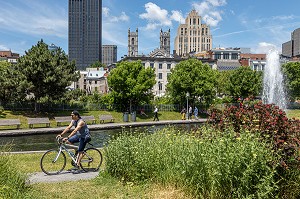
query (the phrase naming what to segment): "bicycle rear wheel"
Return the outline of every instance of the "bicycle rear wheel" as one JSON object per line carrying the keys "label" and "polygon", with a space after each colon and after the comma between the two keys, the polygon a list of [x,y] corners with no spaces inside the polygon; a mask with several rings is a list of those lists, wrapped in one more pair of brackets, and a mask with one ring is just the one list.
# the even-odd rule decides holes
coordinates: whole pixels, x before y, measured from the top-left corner
{"label": "bicycle rear wheel", "polygon": [[88,171],[98,171],[102,163],[103,159],[101,152],[98,149],[94,148],[89,148],[85,150],[84,150],[83,154],[83,158],[81,160],[80,165],[83,170],[87,172]]}
{"label": "bicycle rear wheel", "polygon": [[40,165],[43,172],[48,175],[53,175],[58,174],[65,168],[66,164],[66,158],[65,154],[61,151],[60,155],[59,152],[59,151],[54,149],[53,150],[49,150],[45,152],[40,161]]}

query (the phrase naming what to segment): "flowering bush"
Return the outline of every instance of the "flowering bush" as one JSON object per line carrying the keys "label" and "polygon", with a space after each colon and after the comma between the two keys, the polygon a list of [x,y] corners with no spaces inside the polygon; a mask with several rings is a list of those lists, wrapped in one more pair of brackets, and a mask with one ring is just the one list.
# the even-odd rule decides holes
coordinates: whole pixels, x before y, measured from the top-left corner
{"label": "flowering bush", "polygon": [[263,104],[261,101],[255,104],[251,104],[246,101],[244,104],[240,103],[239,105],[226,107],[226,109],[222,111],[214,108],[210,110],[210,115],[209,120],[213,125],[222,130],[223,130],[229,127],[233,127],[236,133],[240,133],[242,128],[254,133],[260,133],[262,137],[271,143],[273,148],[281,157],[281,165],[286,168],[290,166],[299,167],[300,159],[300,153],[299,149],[300,143],[299,139],[300,137],[300,121],[296,119],[288,119],[285,112],[278,107],[273,104]]}

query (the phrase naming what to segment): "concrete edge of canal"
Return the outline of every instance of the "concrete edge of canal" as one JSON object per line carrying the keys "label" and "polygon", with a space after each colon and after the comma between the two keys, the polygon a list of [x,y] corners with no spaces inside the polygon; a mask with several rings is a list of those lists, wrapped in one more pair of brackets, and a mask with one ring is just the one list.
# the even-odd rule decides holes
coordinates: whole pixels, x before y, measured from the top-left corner
{"label": "concrete edge of canal", "polygon": [[[204,123],[208,120],[206,119],[200,119],[196,120],[168,120],[158,121],[140,122],[136,122],[116,123],[94,124],[88,126],[90,130],[103,130],[133,127],[151,126],[156,125],[162,125],[183,124],[189,124]],[[53,134],[62,132],[65,128],[66,126],[62,127],[50,128],[44,128],[26,129],[6,130],[0,130],[0,137],[7,136],[18,136],[27,135],[48,134]]]}

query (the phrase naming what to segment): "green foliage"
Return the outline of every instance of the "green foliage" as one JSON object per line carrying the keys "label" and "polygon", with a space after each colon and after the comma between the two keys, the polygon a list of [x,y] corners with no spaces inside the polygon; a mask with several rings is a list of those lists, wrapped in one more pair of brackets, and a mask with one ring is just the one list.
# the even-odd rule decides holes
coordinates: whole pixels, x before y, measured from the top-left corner
{"label": "green foliage", "polygon": [[24,85],[29,93],[33,93],[35,102],[49,102],[54,101],[59,99],[63,96],[66,91],[67,86],[70,86],[73,81],[77,81],[79,77],[79,73],[76,73],[76,68],[74,62],[70,63],[67,56],[63,50],[59,48],[55,51],[50,51],[47,44],[45,44],[41,39],[37,44],[27,51],[25,55],[20,58],[16,68],[25,83]]}
{"label": "green foliage", "polygon": [[141,61],[131,62],[126,61],[124,62],[118,63],[116,68],[112,70],[108,78],[108,83],[111,90],[111,95],[114,100],[114,104],[119,104],[121,109],[125,110],[129,109],[132,105],[138,105],[144,103],[149,103],[153,96],[151,90],[155,83],[155,76],[153,68],[146,68],[142,65]]}
{"label": "green foliage", "polygon": [[97,68],[106,67],[104,63],[103,65],[100,61],[98,61],[94,62],[94,63],[90,65],[90,68]]}
{"label": "green foliage", "polygon": [[300,62],[290,62],[283,65],[282,66],[283,72],[285,76],[285,80],[286,88],[287,88],[289,92],[289,96],[293,99],[295,99],[300,98]]}
{"label": "green foliage", "polygon": [[262,88],[262,74],[261,72],[253,71],[250,67],[242,66],[244,67],[240,67],[232,72],[229,76],[229,80],[228,89],[229,94],[235,98],[236,100],[241,97],[244,98],[253,97],[257,96],[260,92]]}
{"label": "green foliage", "polygon": [[215,97],[216,93],[216,89],[215,87],[217,83],[217,71],[211,69],[209,65],[204,64],[200,61],[196,59],[188,59],[177,64],[174,69],[171,70],[172,72],[168,79],[167,90],[168,93],[174,101],[176,103],[180,103],[185,102],[186,98],[186,93],[189,92],[190,94],[190,99],[192,104],[199,100],[201,97],[201,102],[207,105],[211,103]]}
{"label": "green foliage", "polygon": [[209,120],[217,126],[220,130],[225,130],[229,127],[234,127],[235,132],[239,133],[245,129],[250,132],[260,134],[262,138],[266,140],[270,143],[272,143],[272,149],[281,156],[280,161],[281,165],[285,168],[293,167],[297,168],[300,163],[300,155],[299,151],[300,147],[300,121],[293,119],[288,119],[285,112],[278,107],[273,104],[263,104],[260,102],[256,104],[245,103],[238,106],[232,106],[228,107],[223,111],[216,109],[210,109],[210,115]]}
{"label": "green foliage", "polygon": [[5,151],[10,151],[8,146],[5,147],[0,149],[0,198],[12,198],[16,199],[31,198],[29,195],[29,187],[27,187],[25,183],[26,181],[26,175],[18,171],[12,161],[12,156],[7,153],[2,152]]}
{"label": "green foliage", "polygon": [[[16,73],[15,68],[11,63],[4,61],[0,61],[0,88],[1,86],[0,93],[0,104],[4,105],[9,102],[20,100],[24,99],[25,95],[25,90],[21,88],[23,83],[20,79],[17,72]],[[13,90],[15,92],[10,92]]]}
{"label": "green foliage", "polygon": [[275,169],[269,164],[277,158],[268,148],[266,143],[260,141],[256,135],[245,133],[237,138],[234,132],[228,130],[226,134],[204,127],[192,135],[182,134],[173,129],[162,130],[153,134],[127,135],[123,134],[117,139],[110,141],[109,145],[105,148],[106,166],[105,171],[125,182],[153,181],[167,185],[173,185],[185,188],[191,191],[198,198],[271,198],[277,189],[276,183],[274,181]]}
{"label": "green foliage", "polygon": [[230,94],[228,90],[228,85],[230,84],[229,80],[230,80],[229,78],[233,72],[234,71],[228,70],[230,71],[220,71],[218,74],[217,83],[218,81],[217,88],[217,93],[219,94],[223,94],[227,95]]}
{"label": "green foliage", "polygon": [[76,89],[72,90],[66,91],[65,95],[61,97],[58,101],[60,103],[71,103],[72,105],[72,102],[79,101],[82,96],[86,96],[86,92],[82,90],[78,89]]}

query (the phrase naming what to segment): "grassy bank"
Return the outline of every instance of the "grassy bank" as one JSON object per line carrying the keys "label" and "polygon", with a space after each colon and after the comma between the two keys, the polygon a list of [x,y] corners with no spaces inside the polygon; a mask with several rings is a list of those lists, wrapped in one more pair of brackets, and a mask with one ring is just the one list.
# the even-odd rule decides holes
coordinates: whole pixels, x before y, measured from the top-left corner
{"label": "grassy bank", "polygon": [[[27,189],[27,194],[34,198],[52,199],[55,198],[95,198],[104,199],[102,198],[112,199],[119,198],[138,199],[142,198],[147,199],[161,199],[165,198],[190,199],[194,197],[186,195],[184,191],[178,188],[170,186],[166,187],[158,184],[153,183],[134,185],[131,183],[123,183],[101,171],[100,174],[96,179],[90,180],[84,180],[68,182],[54,183],[41,183],[30,185]],[[10,164],[15,165],[16,170],[21,173],[26,173],[41,172],[39,164],[42,153],[35,153],[31,154],[10,154]],[[73,191],[75,186],[78,191]],[[71,167],[69,163],[66,167]],[[26,195],[21,195],[25,197]]]}

